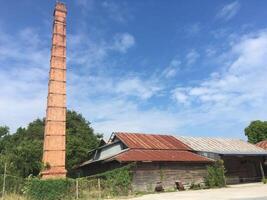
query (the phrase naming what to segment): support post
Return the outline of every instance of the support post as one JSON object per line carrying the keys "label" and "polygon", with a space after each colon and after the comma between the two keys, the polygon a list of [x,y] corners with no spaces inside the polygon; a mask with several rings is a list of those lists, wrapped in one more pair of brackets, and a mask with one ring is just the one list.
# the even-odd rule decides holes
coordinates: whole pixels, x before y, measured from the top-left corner
{"label": "support post", "polygon": [[100,178],[98,178],[98,187],[99,195],[99,199],[101,199],[101,187]]}
{"label": "support post", "polygon": [[76,199],[79,199],[79,186],[78,179],[76,179]]}
{"label": "support post", "polygon": [[265,177],[264,170],[263,169],[262,162],[260,162],[260,167],[262,178],[263,180]]}
{"label": "support post", "polygon": [[3,182],[2,195],[2,200],[4,200],[5,196],[5,191],[6,177],[7,164],[5,162],[4,169]]}

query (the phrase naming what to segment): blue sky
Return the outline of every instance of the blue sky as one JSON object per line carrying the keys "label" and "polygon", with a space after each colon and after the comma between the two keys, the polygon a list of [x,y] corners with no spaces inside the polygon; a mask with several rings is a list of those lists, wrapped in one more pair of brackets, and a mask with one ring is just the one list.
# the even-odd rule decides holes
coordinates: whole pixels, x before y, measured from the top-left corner
{"label": "blue sky", "polygon": [[[267,120],[267,86],[266,82],[267,72],[267,14],[266,10],[267,2],[263,0],[229,1],[220,1],[204,0],[200,1],[152,0],[141,1],[111,0],[65,0],[68,8],[67,30],[68,34],[67,67],[68,108],[80,112],[91,122],[94,129],[108,137],[112,131],[123,131],[157,133],[169,133],[182,135],[245,138],[243,131],[250,121],[258,119]],[[18,1],[12,0],[6,1],[0,0],[0,92],[0,124],[10,126],[13,131],[20,126],[25,126],[34,119],[45,115],[51,39],[52,15],[55,1],[27,0]]]}

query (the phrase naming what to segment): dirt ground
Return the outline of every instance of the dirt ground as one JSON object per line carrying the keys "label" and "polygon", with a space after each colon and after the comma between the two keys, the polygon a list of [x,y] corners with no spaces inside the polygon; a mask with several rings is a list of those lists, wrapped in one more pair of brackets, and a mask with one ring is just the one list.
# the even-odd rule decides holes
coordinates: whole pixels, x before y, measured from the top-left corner
{"label": "dirt ground", "polygon": [[132,200],[267,200],[267,184],[258,183],[254,183],[252,184],[246,184],[229,186],[226,188],[217,189],[199,190],[193,191],[173,192],[167,193],[153,194],[145,195],[140,197],[129,199]]}

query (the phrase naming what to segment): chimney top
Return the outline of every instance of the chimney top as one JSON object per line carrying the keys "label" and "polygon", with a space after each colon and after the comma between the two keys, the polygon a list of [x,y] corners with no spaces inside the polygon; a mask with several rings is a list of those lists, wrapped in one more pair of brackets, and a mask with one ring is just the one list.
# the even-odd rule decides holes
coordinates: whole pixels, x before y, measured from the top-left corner
{"label": "chimney top", "polygon": [[56,2],[55,10],[63,12],[65,12],[66,14],[67,10],[65,3],[61,2],[56,1],[58,2]]}

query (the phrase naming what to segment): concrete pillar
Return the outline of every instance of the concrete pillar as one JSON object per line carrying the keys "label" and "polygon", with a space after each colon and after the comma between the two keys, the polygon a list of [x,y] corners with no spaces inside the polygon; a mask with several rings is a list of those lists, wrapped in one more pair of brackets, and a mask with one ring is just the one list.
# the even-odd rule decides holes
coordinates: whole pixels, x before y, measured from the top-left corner
{"label": "concrete pillar", "polygon": [[66,142],[65,138],[66,132],[66,18],[67,10],[65,4],[57,2],[54,12],[53,32],[52,39],[51,55],[50,64],[49,80],[48,89],[47,105],[45,127],[44,140],[43,157],[43,161],[45,168],[41,173],[42,178],[62,178],[66,177],[65,160]]}

